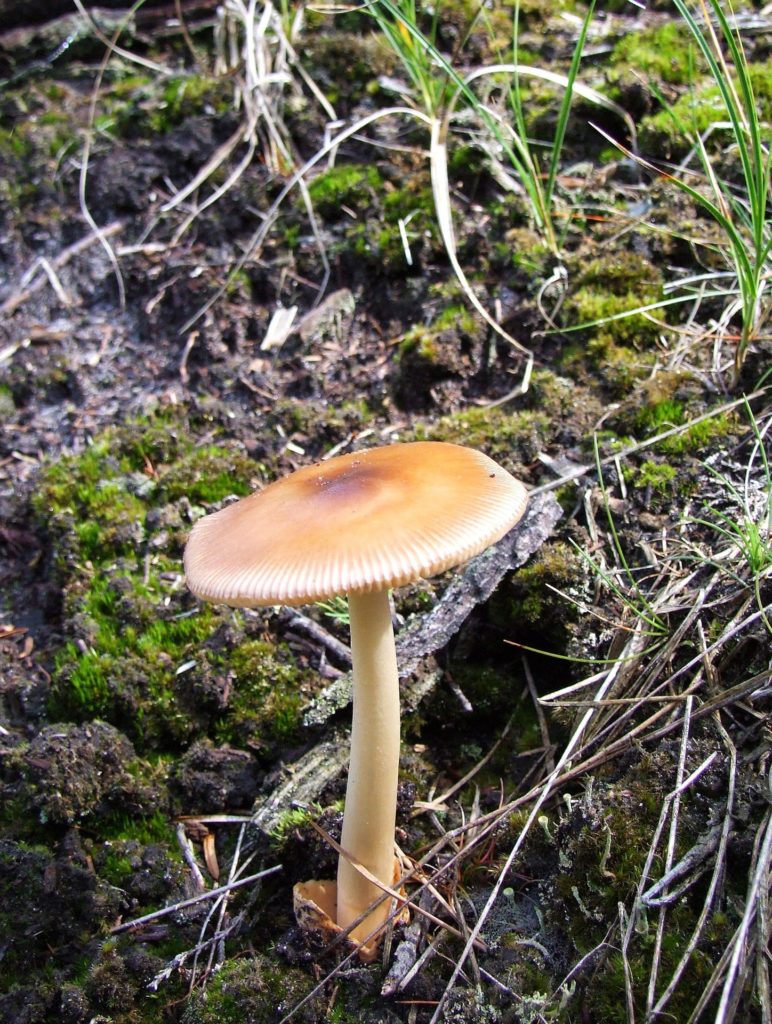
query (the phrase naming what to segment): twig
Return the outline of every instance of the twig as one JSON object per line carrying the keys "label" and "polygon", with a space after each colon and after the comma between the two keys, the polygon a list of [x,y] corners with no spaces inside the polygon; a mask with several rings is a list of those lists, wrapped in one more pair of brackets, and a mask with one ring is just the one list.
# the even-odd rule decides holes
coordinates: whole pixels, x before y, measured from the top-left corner
{"label": "twig", "polygon": [[456,698],[463,712],[470,713],[474,710],[473,706],[469,700],[463,692],[461,688],[450,672],[446,670],[444,674],[445,681],[448,687]]}
{"label": "twig", "polygon": [[[678,830],[681,792],[683,785],[693,703],[693,697],[689,696],[684,706],[683,727],[676,776],[676,786],[670,802],[671,819],[665,858],[665,874],[667,875],[672,867]],[[654,1002],[668,907],[660,905],[647,993],[646,1012],[649,1017]]]}
{"label": "twig", "polygon": [[187,385],[189,380],[189,376],[187,368],[188,359],[193,348],[200,335],[199,330],[193,330],[188,335],[179,364],[179,374],[182,381],[183,385]]}
{"label": "twig", "polygon": [[160,984],[168,979],[174,970],[179,969],[191,955],[197,955],[212,945],[236,931],[243,924],[243,915],[238,915],[229,925],[225,932],[205,940],[199,944],[174,956],[161,971],[159,971],[147,985],[148,991],[157,991]]}
{"label": "twig", "polygon": [[[46,261],[51,271],[59,270],[64,266],[74,257],[97,241],[111,237],[121,231],[124,226],[123,221],[115,221],[102,228],[97,228],[89,234],[68,246],[50,261]],[[29,284],[20,288],[6,299],[0,306],[0,316],[10,316],[35,293],[40,290],[51,277],[44,274],[39,274],[33,278]],[[31,269],[25,273],[24,278],[29,279],[30,275],[35,273],[36,266],[42,266],[41,261],[36,262]]]}
{"label": "twig", "polygon": [[[724,404],[685,423],[626,447],[615,453],[599,460],[600,467],[612,464],[618,459],[624,459],[650,447],[672,436],[676,436],[689,430],[697,424],[727,412],[770,393],[770,388],[766,387],[757,390],[750,394]],[[529,493],[532,497],[542,492],[554,490],[577,478],[596,471],[596,463],[580,465],[555,480],[532,489]]]}
{"label": "twig", "polygon": [[110,930],[110,934],[117,934],[140,926],[211,898],[217,898],[237,889],[283,870],[283,866],[279,864],[250,876],[205,892],[128,922],[121,923]]}
{"label": "twig", "polygon": [[184,859],[187,864],[192,875],[195,886],[199,893],[205,891],[206,885],[203,875],[195,859],[192,844],[186,833],[184,822],[180,821],[176,827],[177,840]]}
{"label": "twig", "polygon": [[322,626],[314,620],[292,608],[282,609],[280,616],[283,622],[290,628],[298,629],[305,633],[320,644],[339,661],[347,666],[351,666],[351,651],[349,647],[331,634]]}

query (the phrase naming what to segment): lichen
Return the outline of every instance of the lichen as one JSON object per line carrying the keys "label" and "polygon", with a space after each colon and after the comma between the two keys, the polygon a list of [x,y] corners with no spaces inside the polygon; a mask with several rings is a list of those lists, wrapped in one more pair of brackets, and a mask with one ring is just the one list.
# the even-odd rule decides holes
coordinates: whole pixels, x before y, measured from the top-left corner
{"label": "lichen", "polygon": [[[314,976],[261,954],[247,959],[237,959],[226,962],[221,970],[214,974],[203,991],[192,995],[185,1008],[182,1019],[183,1024],[242,1024],[245,1020],[253,1024],[272,1024],[308,995],[315,984]],[[319,993],[295,1015],[294,1019],[309,1024],[319,1020],[325,1000],[324,993]]]}

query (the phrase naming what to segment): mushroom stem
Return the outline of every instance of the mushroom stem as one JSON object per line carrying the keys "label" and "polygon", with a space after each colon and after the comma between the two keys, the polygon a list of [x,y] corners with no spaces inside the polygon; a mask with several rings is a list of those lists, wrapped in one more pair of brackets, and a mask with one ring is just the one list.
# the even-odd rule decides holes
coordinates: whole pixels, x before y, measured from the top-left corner
{"label": "mushroom stem", "polygon": [[[358,862],[367,868],[371,874],[391,886],[394,880],[394,840],[400,745],[400,708],[396,653],[388,590],[349,595],[353,676],[353,711],[350,761],[341,845]],[[345,857],[340,857],[337,878],[337,924],[345,929],[382,894],[381,890],[362,876]],[[390,902],[387,898],[350,935],[356,941],[363,941],[389,914]]]}

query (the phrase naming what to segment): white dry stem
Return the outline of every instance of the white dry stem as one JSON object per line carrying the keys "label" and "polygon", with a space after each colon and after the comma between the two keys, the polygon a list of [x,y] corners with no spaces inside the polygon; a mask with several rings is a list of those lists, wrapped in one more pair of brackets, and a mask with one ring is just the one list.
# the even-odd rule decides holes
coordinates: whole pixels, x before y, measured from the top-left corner
{"label": "white dry stem", "polygon": [[[671,819],[664,865],[666,875],[670,870],[674,859],[679,820],[681,791],[683,783],[690,730],[693,696],[688,696],[684,707],[683,726],[676,776],[676,785],[670,806]],[[649,982],[647,991],[646,1012],[649,1017],[656,997],[656,986],[668,907],[661,905],[659,911]]]}
{"label": "white dry stem", "polygon": [[208,899],[218,898],[238,888],[253,884],[259,880],[283,870],[283,865],[276,865],[245,878],[241,878],[234,882],[203,892],[196,896],[183,900],[157,911],[152,912],[130,921],[121,923],[110,930],[110,934],[115,934],[123,932],[158,919]]}
{"label": "white dry stem", "polygon": [[713,873],[700,915],[690,938],[668,984],[651,1010],[651,1020],[659,1020],[664,1013],[666,1005],[676,989],[698,944],[713,908],[715,898],[725,870],[725,859],[732,817],[731,811],[734,800],[736,773],[736,749],[718,720],[717,725],[729,754],[729,774],[726,806],[722,824],[719,845],[715,859]]}
{"label": "white dry stem", "polygon": [[448,119],[444,118],[431,118],[430,151],[429,149],[432,190],[439,230],[451,266],[468,299],[478,313],[492,329],[528,358],[528,364],[524,376],[524,381],[530,378],[530,367],[533,362],[533,356],[530,351],[507,332],[485,308],[478,298],[458,260],[450,199],[450,189],[448,176],[447,147]]}
{"label": "white dry stem", "polygon": [[[112,266],[116,280],[120,307],[124,308],[126,304],[125,286],[117,257],[108,239],[104,229],[97,225],[88,207],[86,191],[91,148],[95,131],[96,107],[102,81],[111,56],[115,51],[116,43],[123,29],[144,0],[137,0],[119,23],[110,41],[105,39],[106,51],[99,68],[89,102],[88,118],[80,167],[79,180],[79,199],[82,215],[97,236]],[[75,5],[83,17],[92,24],[93,23],[80,0],[74,0]]]}

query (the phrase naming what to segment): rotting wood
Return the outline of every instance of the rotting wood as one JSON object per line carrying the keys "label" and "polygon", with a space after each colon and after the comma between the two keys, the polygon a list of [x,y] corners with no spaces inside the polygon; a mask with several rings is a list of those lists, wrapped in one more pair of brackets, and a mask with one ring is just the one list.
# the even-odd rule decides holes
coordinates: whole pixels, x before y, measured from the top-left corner
{"label": "rotting wood", "polygon": [[258,798],[251,823],[265,833],[269,833],[276,828],[283,813],[292,806],[312,803],[328,785],[337,779],[348,762],[349,752],[349,741],[341,731],[337,731],[333,736],[317,744],[297,761],[283,768],[284,778],[268,796]]}
{"label": "rotting wood", "polygon": [[[441,673],[432,656],[447,645],[476,606],[487,600],[507,573],[523,565],[551,534],[562,514],[559,504],[553,495],[543,494],[531,501],[521,522],[500,541],[473,559],[451,583],[435,607],[426,615],[411,622],[396,638],[399,677],[403,684],[402,703],[405,710],[414,710],[439,681]],[[306,711],[303,723],[308,727],[322,725],[349,703],[351,694],[350,673],[335,680],[320,693]]]}

